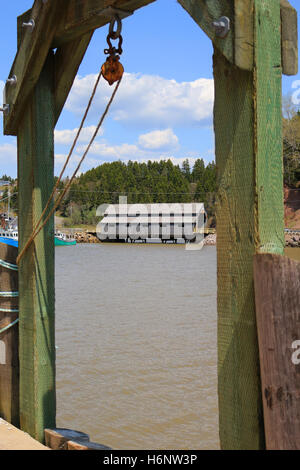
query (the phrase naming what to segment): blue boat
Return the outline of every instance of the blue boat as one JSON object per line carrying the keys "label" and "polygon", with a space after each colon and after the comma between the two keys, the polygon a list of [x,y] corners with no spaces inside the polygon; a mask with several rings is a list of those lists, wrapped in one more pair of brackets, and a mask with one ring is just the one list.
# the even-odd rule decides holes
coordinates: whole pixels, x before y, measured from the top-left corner
{"label": "blue boat", "polygon": [[[16,231],[10,232],[12,233],[6,232],[1,232],[1,229],[0,232],[0,242],[11,246],[18,247],[18,232]],[[65,246],[76,245],[76,240],[66,235],[59,232],[57,232],[54,238],[55,246]]]}
{"label": "blue boat", "polygon": [[11,246],[18,247],[18,240],[12,239],[5,237],[0,237],[0,243],[3,243]]}

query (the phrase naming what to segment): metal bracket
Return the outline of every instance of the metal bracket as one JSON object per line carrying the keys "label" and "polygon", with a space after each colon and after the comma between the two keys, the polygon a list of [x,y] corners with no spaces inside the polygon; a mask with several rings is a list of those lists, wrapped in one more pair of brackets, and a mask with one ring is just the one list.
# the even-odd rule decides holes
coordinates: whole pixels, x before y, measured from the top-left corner
{"label": "metal bracket", "polygon": [[4,107],[0,108],[0,112],[3,112],[4,115],[8,115],[10,111],[10,105],[8,104],[3,104],[3,106]]}
{"label": "metal bracket", "polygon": [[108,20],[112,19],[116,15],[118,15],[120,19],[123,19],[133,15],[133,11],[128,11],[117,8],[111,7],[109,7],[101,11],[100,15],[105,17],[109,19]]}
{"label": "metal bracket", "polygon": [[33,31],[35,27],[35,23],[34,19],[31,19],[28,23],[24,22],[22,23],[22,27],[25,28],[26,28],[32,32]]}
{"label": "metal bracket", "polygon": [[13,77],[7,79],[6,82],[6,84],[13,85],[13,86],[17,84],[17,79],[16,75],[11,76]]}
{"label": "metal bracket", "polygon": [[224,16],[221,16],[218,21],[216,21],[212,22],[212,26],[215,30],[217,36],[221,38],[225,38],[230,30],[230,20],[228,17]]}

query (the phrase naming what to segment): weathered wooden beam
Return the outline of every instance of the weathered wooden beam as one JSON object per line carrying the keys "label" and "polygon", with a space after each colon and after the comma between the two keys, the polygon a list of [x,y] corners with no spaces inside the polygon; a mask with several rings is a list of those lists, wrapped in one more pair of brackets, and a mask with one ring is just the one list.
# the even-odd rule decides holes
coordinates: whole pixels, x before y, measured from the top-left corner
{"label": "weathered wooden beam", "polygon": [[16,85],[6,84],[4,93],[4,97],[5,104],[9,104],[10,108],[9,113],[4,118],[4,134],[9,135],[17,135],[18,125],[21,117],[23,113],[26,102],[38,79],[52,43],[58,20],[63,12],[65,4],[59,0],[53,0],[45,3],[41,0],[35,0],[30,16],[35,22],[35,27],[32,32],[27,27],[25,33],[22,34],[19,43],[19,48],[9,75],[9,77],[16,76],[17,80]]}
{"label": "weathered wooden beam", "polygon": [[45,442],[46,446],[53,450],[66,450],[67,444],[69,440],[74,441],[79,440],[82,442],[89,442],[90,439],[88,434],[73,430],[69,429],[61,428],[56,428],[54,429],[45,429]]}
{"label": "weathered wooden beam", "polygon": [[84,35],[59,47],[56,52],[55,57],[55,123],[57,122],[72,86],[78,70],[89,44],[93,34],[93,32],[89,32]]}
{"label": "weathered wooden beam", "polygon": [[[36,439],[43,443],[45,428],[54,428],[56,411],[55,370],[55,298],[54,275],[54,217],[52,217],[25,253],[19,265],[19,306],[20,314],[19,332],[20,358],[20,419],[21,429],[27,432]],[[48,55],[38,81],[27,102],[25,110],[18,124],[18,173],[19,195],[19,250],[23,248],[31,235],[36,223],[40,216],[53,189],[54,181],[54,57],[52,50]]]}
{"label": "weathered wooden beam", "polygon": [[76,451],[89,451],[94,450],[96,451],[111,450],[111,448],[101,444],[92,442],[88,442],[79,440],[75,441],[69,440],[66,446],[66,450]]}
{"label": "weathered wooden beam", "polygon": [[235,18],[235,45],[234,56],[235,54],[234,63],[243,70],[253,70],[254,58],[254,31],[253,16],[254,0],[234,0]]}
{"label": "weathered wooden beam", "polygon": [[[213,42],[215,46],[221,51],[228,61],[232,63],[234,62],[234,1],[220,0],[216,2],[213,2],[205,0],[177,0],[180,4],[208,36]],[[231,22],[231,28],[227,36],[223,39],[218,37],[215,30],[212,25],[212,22],[217,20],[223,16],[227,16]]]}
{"label": "weathered wooden beam", "polygon": [[[254,0],[234,0],[235,33],[234,62],[237,66],[245,70],[252,70],[254,65],[254,31],[253,16]],[[282,70],[284,75],[296,75],[298,71],[298,43],[297,20],[297,13],[287,0],[280,0],[281,20],[281,40],[282,62]]]}
{"label": "weathered wooden beam", "polygon": [[254,141],[256,157],[255,171],[256,175],[255,199],[256,203],[256,251],[262,253],[273,253],[282,254],[285,246],[284,233],[283,175],[283,161],[282,157],[283,151],[282,124],[282,79],[281,56],[280,13],[280,7],[279,2],[272,0],[255,0],[254,17],[255,21],[254,28],[255,32],[254,43],[254,82],[255,86],[254,95],[255,116],[254,127]]}
{"label": "weathered wooden beam", "polygon": [[[0,417],[16,426],[19,426],[19,351],[18,342],[19,338],[18,329],[18,323],[0,334]],[[2,297],[0,294],[0,330],[10,325],[17,320],[19,316],[18,312],[14,312],[18,307],[18,297]],[[0,292],[18,292],[18,271],[10,269],[6,267],[0,266]],[[0,259],[16,266],[16,259],[18,252],[17,248],[6,244],[0,243]]]}
{"label": "weathered wooden beam", "polygon": [[17,49],[19,49],[24,38],[26,33],[27,29],[23,27],[23,23],[28,23],[30,20],[32,16],[32,9],[30,9],[18,17],[17,18]]}
{"label": "weathered wooden beam", "polygon": [[287,0],[281,0],[281,19],[282,41],[282,61],[283,73],[287,75],[296,75],[298,72],[298,33],[297,16],[297,12],[290,4]]}
{"label": "weathered wooden beam", "polygon": [[254,46],[254,71],[248,71],[232,66],[216,47],[214,57],[215,103],[214,115],[218,177],[217,219],[218,235],[217,253],[218,259],[218,354],[220,437],[222,449],[264,449],[264,434],[258,346],[253,275],[253,254],[266,252],[282,254],[284,246],[281,98],[281,65],[280,16],[279,2],[272,0],[255,0],[253,12],[253,23],[255,27]]}
{"label": "weathered wooden beam", "polygon": [[246,450],[264,448],[263,419],[259,374],[259,368],[253,282],[253,255],[255,251],[255,202],[256,180],[254,171],[256,158],[254,147],[253,127],[254,123],[253,80],[253,73],[232,66],[216,48],[214,58],[215,98],[214,120],[216,147],[216,162],[218,170],[217,217],[218,236],[217,255],[218,291],[217,295],[218,311],[218,383],[219,405],[219,427],[221,448]]}
{"label": "weathered wooden beam", "polygon": [[279,255],[261,254],[254,257],[254,273],[257,323],[259,343],[260,361],[266,444],[268,450],[300,450],[300,308],[300,263]]}
{"label": "weathered wooden beam", "polygon": [[136,10],[151,3],[156,0],[69,0],[66,6],[65,12],[61,15],[59,24],[56,31],[53,42],[53,47],[58,47],[67,42],[74,40],[83,35],[93,31],[98,28],[110,22],[112,16],[111,11],[111,7],[118,8],[124,11],[124,15],[120,13],[120,17],[123,18],[127,16]]}

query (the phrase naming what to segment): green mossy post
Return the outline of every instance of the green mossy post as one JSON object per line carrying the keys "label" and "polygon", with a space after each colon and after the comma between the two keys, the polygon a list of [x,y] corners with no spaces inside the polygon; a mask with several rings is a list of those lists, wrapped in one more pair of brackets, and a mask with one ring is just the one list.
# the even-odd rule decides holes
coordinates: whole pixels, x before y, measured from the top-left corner
{"label": "green mossy post", "polygon": [[[52,217],[25,254],[20,263],[19,269],[20,349],[20,421],[22,429],[40,442],[44,441],[44,429],[55,427],[56,406],[55,385],[55,345],[54,310],[55,306],[54,291],[54,218]],[[53,189],[54,181],[54,121],[55,117],[54,96],[54,54],[50,52],[38,81],[29,99],[24,113],[18,127],[18,170],[19,192],[19,245],[21,250],[29,238]]]}
{"label": "green mossy post", "polygon": [[283,182],[281,103],[281,73],[280,0],[254,0],[254,71],[244,71],[232,65],[215,49],[214,61],[215,95],[214,119],[216,139],[216,159],[219,175],[219,184],[217,218],[218,242],[218,355],[220,432],[221,448],[226,449],[264,449],[264,433],[254,292],[253,275],[253,254],[258,253],[284,253]]}

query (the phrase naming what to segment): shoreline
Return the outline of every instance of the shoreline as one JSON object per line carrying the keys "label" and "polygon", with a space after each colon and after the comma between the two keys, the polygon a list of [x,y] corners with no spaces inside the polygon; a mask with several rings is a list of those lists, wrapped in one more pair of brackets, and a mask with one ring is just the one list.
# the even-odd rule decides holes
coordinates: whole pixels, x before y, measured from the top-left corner
{"label": "shoreline", "polygon": [[[93,244],[100,243],[102,242],[97,238],[96,232],[75,232],[74,237],[77,243],[89,243]],[[300,248],[300,232],[293,232],[289,233],[285,233],[285,247],[296,248]],[[205,246],[216,246],[217,242],[217,234],[210,234],[205,238],[204,243]]]}

